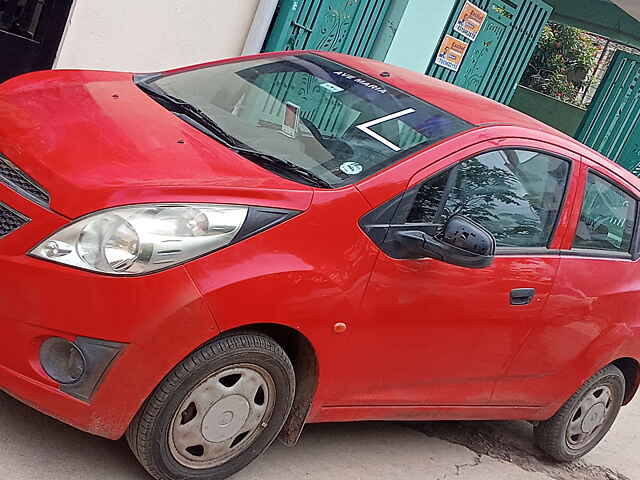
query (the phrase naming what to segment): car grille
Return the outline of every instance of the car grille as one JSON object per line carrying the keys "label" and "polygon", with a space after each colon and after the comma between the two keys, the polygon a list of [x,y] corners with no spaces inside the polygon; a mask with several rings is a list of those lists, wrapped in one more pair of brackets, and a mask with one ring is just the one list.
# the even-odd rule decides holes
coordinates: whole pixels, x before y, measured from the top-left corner
{"label": "car grille", "polygon": [[0,153],[0,182],[4,183],[14,190],[41,205],[48,206],[50,199],[49,194],[33,180],[15,166],[4,156]]}
{"label": "car grille", "polygon": [[0,202],[0,237],[3,237],[16,230],[22,226],[29,222],[29,219],[16,212]]}

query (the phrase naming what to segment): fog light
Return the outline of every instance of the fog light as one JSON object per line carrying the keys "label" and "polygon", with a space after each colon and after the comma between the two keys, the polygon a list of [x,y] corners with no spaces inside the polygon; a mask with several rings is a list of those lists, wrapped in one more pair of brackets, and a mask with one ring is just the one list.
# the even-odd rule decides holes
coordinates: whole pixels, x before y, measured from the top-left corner
{"label": "fog light", "polygon": [[57,337],[52,337],[43,342],[40,351],[40,358],[41,364],[46,373],[55,381],[62,384],[69,384],[77,382],[84,375],[86,366],[84,355],[75,344],[65,339]]}

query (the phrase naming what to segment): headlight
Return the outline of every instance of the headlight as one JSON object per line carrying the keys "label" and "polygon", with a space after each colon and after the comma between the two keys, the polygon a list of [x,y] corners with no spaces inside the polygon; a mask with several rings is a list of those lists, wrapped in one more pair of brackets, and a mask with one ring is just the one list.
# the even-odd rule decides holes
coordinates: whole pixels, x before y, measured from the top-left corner
{"label": "headlight", "polygon": [[71,266],[109,274],[128,275],[145,274],[182,263],[223,247],[291,217],[297,212],[275,209],[264,209],[242,206],[203,204],[151,204],[116,208],[89,215],[65,227],[34,248],[30,253],[34,256]]}

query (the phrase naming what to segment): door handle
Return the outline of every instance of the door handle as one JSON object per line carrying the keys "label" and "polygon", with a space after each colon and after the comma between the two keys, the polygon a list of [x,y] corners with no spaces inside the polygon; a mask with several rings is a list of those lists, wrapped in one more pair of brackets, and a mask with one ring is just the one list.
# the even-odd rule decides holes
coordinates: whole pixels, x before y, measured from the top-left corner
{"label": "door handle", "polygon": [[532,300],[535,295],[535,288],[518,288],[516,289],[512,289],[510,293],[510,301],[511,305],[521,306],[530,304]]}

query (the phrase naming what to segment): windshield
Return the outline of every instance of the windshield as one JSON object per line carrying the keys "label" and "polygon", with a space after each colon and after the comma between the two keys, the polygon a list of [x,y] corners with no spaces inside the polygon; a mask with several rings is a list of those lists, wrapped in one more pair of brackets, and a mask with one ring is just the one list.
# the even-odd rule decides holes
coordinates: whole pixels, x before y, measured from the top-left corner
{"label": "windshield", "polygon": [[[185,71],[146,80],[147,84],[157,92],[194,107],[214,123],[218,132],[224,132],[227,143],[272,157],[271,163],[261,162],[261,166],[304,183],[310,178],[317,178],[325,185],[333,188],[353,183],[420,149],[471,127],[468,123],[415,97],[359,72],[313,54],[272,57],[222,64]],[[254,161],[256,157],[239,150],[246,157]],[[281,162],[277,169],[273,159]],[[295,173],[308,172],[306,177]]]}

